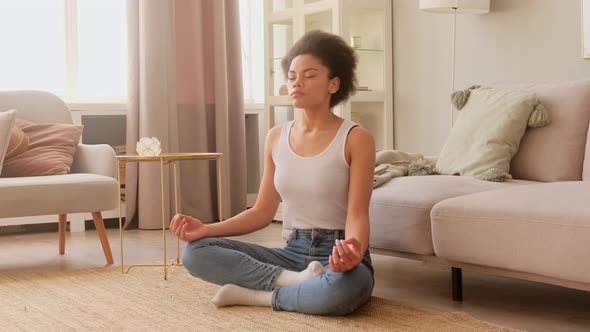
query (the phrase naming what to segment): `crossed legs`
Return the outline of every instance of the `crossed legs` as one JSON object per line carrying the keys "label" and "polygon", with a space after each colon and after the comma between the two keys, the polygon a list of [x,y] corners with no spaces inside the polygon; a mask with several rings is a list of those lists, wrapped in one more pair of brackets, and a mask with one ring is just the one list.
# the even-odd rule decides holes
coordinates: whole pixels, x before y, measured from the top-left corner
{"label": "crossed legs", "polygon": [[310,256],[304,255],[285,249],[273,249],[232,240],[216,238],[209,238],[188,243],[183,254],[183,264],[194,276],[223,286],[213,298],[213,303],[217,306],[243,305],[271,306],[276,310],[296,311],[305,313],[338,315],[349,313],[367,301],[370,297],[373,285],[372,275],[368,268],[362,264],[350,271],[343,273],[337,273],[325,268],[328,264],[327,257],[320,257],[316,260],[310,261]]}

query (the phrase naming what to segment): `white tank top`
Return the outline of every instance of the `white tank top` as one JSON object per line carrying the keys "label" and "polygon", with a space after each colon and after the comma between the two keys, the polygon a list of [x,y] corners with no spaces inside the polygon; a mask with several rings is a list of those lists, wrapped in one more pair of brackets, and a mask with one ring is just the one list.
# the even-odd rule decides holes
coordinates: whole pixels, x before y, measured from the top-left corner
{"label": "white tank top", "polygon": [[304,157],[296,154],[292,149],[289,143],[289,136],[294,120],[284,124],[277,144],[273,152],[273,160],[275,164],[274,184],[282,199],[283,225],[283,238],[287,238],[293,228],[304,229],[320,228],[325,229],[339,229],[344,230],[347,216],[350,167],[345,158],[345,145],[348,134],[352,128],[359,125],[348,120],[344,119],[336,135],[328,146],[319,154],[309,157]]}

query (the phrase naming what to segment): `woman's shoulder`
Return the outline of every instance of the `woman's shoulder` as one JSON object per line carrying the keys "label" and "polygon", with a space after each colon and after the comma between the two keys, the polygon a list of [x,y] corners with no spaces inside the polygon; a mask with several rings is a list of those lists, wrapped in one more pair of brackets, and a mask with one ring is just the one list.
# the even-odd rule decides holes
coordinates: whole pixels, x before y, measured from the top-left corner
{"label": "woman's shoulder", "polygon": [[348,135],[346,140],[345,151],[346,159],[349,165],[351,164],[351,160],[356,158],[358,156],[362,159],[371,160],[372,157],[374,162],[375,155],[375,142],[372,134],[367,129],[357,125],[351,129]]}
{"label": "woman's shoulder", "polygon": [[367,143],[371,143],[374,144],[374,140],[373,136],[370,131],[363,127],[353,122],[354,126],[349,130],[347,141],[352,144],[356,144],[363,145]]}
{"label": "woman's shoulder", "polygon": [[270,129],[266,136],[265,142],[266,148],[270,153],[270,154],[274,160],[276,156],[276,149],[277,143],[278,143],[282,133],[284,126],[288,126],[289,122],[286,123],[277,125]]}
{"label": "woman's shoulder", "polygon": [[267,134],[266,138],[267,142],[275,142],[280,136],[284,126],[286,126],[288,123],[289,122],[281,124],[275,126],[271,128]]}

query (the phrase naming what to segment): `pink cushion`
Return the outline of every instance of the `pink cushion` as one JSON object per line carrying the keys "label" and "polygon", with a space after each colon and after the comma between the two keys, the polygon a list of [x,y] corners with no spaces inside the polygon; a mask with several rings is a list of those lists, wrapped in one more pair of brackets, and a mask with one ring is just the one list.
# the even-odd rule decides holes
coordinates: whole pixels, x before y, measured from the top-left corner
{"label": "pink cushion", "polygon": [[17,119],[15,125],[21,128],[29,140],[29,144],[28,149],[24,152],[11,158],[5,159],[2,171],[2,177],[40,176],[65,174],[69,173],[73,160],[82,132],[83,126],[64,124],[35,124],[21,119]]}
{"label": "pink cushion", "polygon": [[11,130],[14,126],[15,119],[16,115],[16,110],[8,110],[10,111],[0,112],[0,170],[2,169],[10,139]]}
{"label": "pink cushion", "polygon": [[555,181],[570,181],[581,180],[590,114],[590,80],[585,80],[559,84],[534,85],[526,88],[536,93],[540,101],[551,114],[552,121],[549,125],[539,128],[528,128],[521,141],[519,150],[512,160],[510,171],[514,178],[519,179],[548,182]]}
{"label": "pink cushion", "polygon": [[585,181],[590,181],[590,127],[589,127],[587,135],[584,164],[583,173],[582,179]]}
{"label": "pink cushion", "polygon": [[11,129],[10,139],[8,145],[5,158],[8,159],[20,154],[24,152],[28,149],[29,142],[28,138],[20,127],[14,125]]}

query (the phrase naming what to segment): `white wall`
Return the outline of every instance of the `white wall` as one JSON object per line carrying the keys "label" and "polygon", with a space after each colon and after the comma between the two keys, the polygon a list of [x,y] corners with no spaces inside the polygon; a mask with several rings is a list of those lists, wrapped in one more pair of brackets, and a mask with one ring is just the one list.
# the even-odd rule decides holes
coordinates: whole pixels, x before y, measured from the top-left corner
{"label": "white wall", "polygon": [[[554,82],[581,79],[590,79],[590,60],[582,58],[581,33],[581,0],[491,0],[491,12],[483,15],[457,15],[455,90],[462,89],[476,83],[533,83]],[[439,153],[449,132],[451,72],[452,15],[427,13],[419,10],[419,0],[393,0],[394,88],[395,138],[396,149],[433,155]]]}

